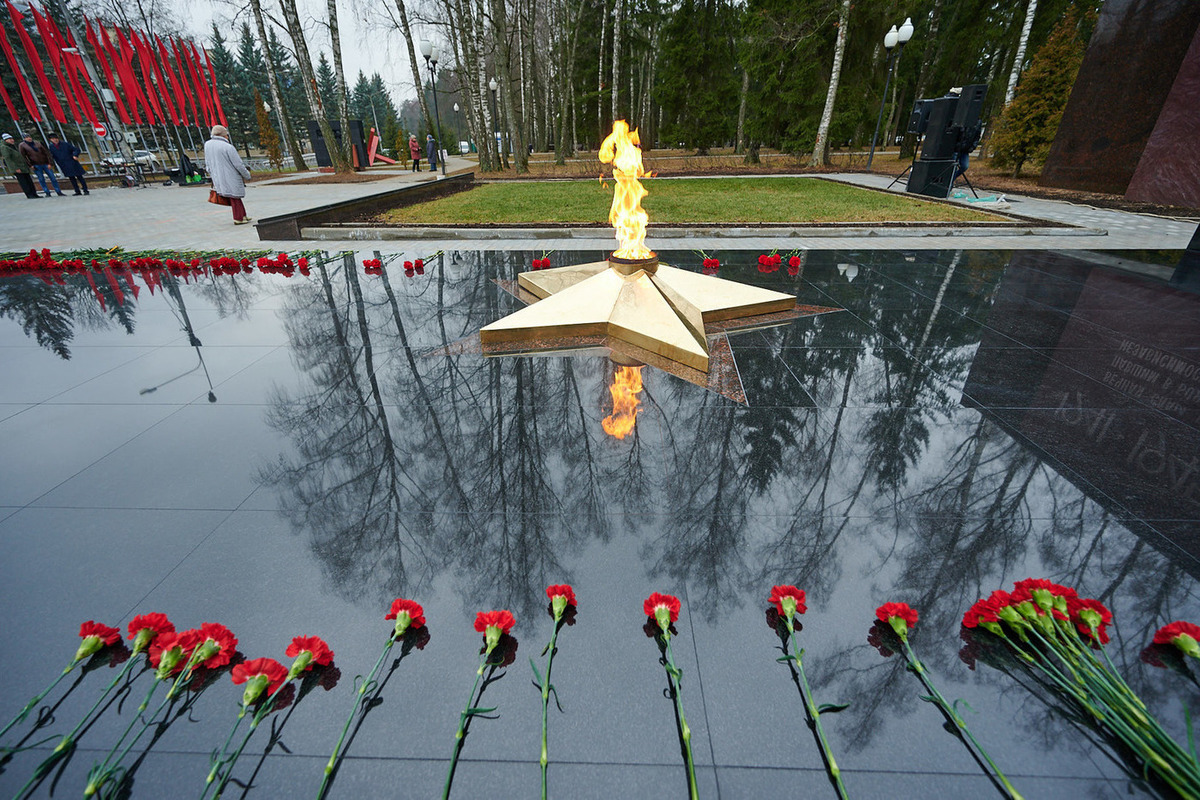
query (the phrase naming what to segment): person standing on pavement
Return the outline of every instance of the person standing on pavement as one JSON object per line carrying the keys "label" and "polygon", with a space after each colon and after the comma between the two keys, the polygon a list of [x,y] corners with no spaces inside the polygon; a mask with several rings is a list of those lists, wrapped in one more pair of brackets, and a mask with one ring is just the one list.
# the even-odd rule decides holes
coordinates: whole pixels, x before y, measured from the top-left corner
{"label": "person standing on pavement", "polygon": [[74,189],[74,195],[90,195],[83,168],[78,158],[81,151],[69,141],[63,140],[56,133],[51,133],[49,137],[50,141],[49,148],[50,153],[64,177],[69,179]]}
{"label": "person standing on pavement", "polygon": [[230,204],[235,225],[248,224],[252,219],[247,215],[242,198],[245,196],[245,181],[251,177],[235,147],[229,142],[229,130],[224,125],[214,125],[211,130],[211,137],[205,144],[205,165],[217,194],[230,200]]}
{"label": "person standing on pavement", "polygon": [[419,164],[421,157],[421,150],[415,134],[410,134],[409,141],[409,149],[412,162],[412,172],[420,172]]}
{"label": "person standing on pavement", "polygon": [[437,160],[438,156],[437,152],[436,143],[430,133],[427,137],[426,147],[428,160],[430,165],[430,171],[436,171],[437,167]]}
{"label": "person standing on pavement", "polygon": [[26,133],[19,149],[37,177],[46,197],[50,197],[51,193],[46,180],[48,178],[58,196],[65,196],[60,188],[53,170],[50,166],[51,156],[46,146],[35,141],[30,133]]}
{"label": "person standing on pavement", "polygon": [[10,134],[5,133],[0,148],[0,169],[5,174],[13,174],[28,199],[38,199],[39,195],[35,190],[29,170],[28,162],[18,148],[13,138]]}

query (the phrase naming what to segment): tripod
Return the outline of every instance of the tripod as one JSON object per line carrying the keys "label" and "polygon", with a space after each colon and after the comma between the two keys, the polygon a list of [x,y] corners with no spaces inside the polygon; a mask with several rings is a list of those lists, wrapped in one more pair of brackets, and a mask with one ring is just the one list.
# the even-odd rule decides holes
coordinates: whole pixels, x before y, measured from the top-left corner
{"label": "tripod", "polygon": [[914,148],[912,161],[885,189],[889,189],[910,173],[917,160],[921,147],[924,138],[922,134],[918,134],[918,140]]}
{"label": "tripod", "polygon": [[949,192],[953,192],[954,185],[959,177],[961,177],[973,194],[976,199],[980,197],[967,176],[965,170],[960,172],[959,165],[960,162],[956,160],[954,170],[950,184]]}

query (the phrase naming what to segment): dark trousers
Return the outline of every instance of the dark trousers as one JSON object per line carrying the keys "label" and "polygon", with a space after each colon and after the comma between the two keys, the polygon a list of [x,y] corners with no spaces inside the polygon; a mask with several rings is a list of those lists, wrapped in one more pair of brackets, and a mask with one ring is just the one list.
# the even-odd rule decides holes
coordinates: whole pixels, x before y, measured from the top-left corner
{"label": "dark trousers", "polygon": [[415,157],[412,161],[412,171],[416,172],[420,170],[420,159]]}
{"label": "dark trousers", "polygon": [[88,194],[89,192],[85,176],[67,176],[71,183],[75,194],[79,194],[81,193]]}
{"label": "dark trousers", "polygon": [[15,177],[22,190],[29,199],[34,199],[39,196],[36,190],[31,176],[27,173],[16,173]]}

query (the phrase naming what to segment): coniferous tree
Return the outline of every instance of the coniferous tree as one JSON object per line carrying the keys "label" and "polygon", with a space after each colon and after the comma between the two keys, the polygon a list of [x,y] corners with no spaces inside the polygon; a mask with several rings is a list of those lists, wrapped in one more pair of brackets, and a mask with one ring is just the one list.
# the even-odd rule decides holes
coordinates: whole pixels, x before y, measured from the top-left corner
{"label": "coniferous tree", "polygon": [[1084,35],[1091,27],[1092,15],[1084,13],[1083,19],[1072,9],[1063,18],[1034,56],[1031,65],[1018,83],[1014,99],[1004,110],[990,144],[995,165],[1012,169],[1012,177],[1018,177],[1025,163],[1043,163],[1054,139],[1082,61],[1087,41]]}
{"label": "coniferous tree", "polygon": [[365,128],[373,127],[371,87],[364,73],[360,70],[355,84],[350,94],[350,117],[362,121]]}
{"label": "coniferous tree", "polygon": [[295,63],[290,53],[277,36],[273,27],[269,32],[269,55],[281,85],[280,90],[283,96],[283,101],[297,137],[310,147],[307,123],[311,117]]}
{"label": "coniferous tree", "polygon": [[735,10],[723,0],[684,0],[664,27],[658,98],[667,113],[663,123],[663,135],[667,140],[684,142],[703,156],[713,146],[733,137],[733,119],[729,110],[736,112],[739,83],[729,65],[735,60],[731,35],[735,19]]}
{"label": "coniferous tree", "polygon": [[266,152],[267,158],[273,169],[279,171],[282,167],[282,154],[279,138],[273,127],[268,114],[265,109],[261,94],[256,90],[253,96],[253,100],[256,111],[257,133],[258,138]]}
{"label": "coniferous tree", "polygon": [[250,154],[249,147],[252,141],[257,144],[257,128],[252,100],[252,91],[242,78],[242,71],[226,44],[226,40],[215,21],[212,25],[211,43],[208,49],[219,85],[222,105],[234,143],[242,146],[248,158]]}
{"label": "coniferous tree", "polygon": [[337,116],[337,82],[332,68],[323,51],[319,56],[317,67],[315,71],[315,78],[317,85],[317,89],[326,118],[333,122]]}

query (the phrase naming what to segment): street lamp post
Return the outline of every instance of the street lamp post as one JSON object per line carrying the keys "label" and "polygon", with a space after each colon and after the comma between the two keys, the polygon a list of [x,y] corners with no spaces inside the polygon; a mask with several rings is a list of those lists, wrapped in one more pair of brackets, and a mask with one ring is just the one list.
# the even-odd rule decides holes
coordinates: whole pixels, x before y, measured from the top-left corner
{"label": "street lamp post", "polygon": [[491,96],[491,106],[493,125],[493,143],[496,148],[496,154],[497,162],[494,167],[500,170],[501,159],[501,148],[498,123],[497,110],[497,95],[499,84],[493,76],[488,83]]}
{"label": "street lamp post", "polygon": [[878,135],[894,65],[902,52],[904,45],[910,40],[913,33],[911,18],[907,18],[898,28],[894,24],[884,37],[884,46],[888,53],[887,75],[879,113],[866,169],[871,170]]}
{"label": "street lamp post", "polygon": [[442,174],[444,178],[446,174],[445,160],[440,143],[441,130],[440,125],[440,115],[438,109],[436,82],[436,69],[438,58],[437,50],[433,43],[427,40],[421,42],[420,49],[430,71],[432,92],[435,106],[435,119],[437,128],[434,139],[435,143],[435,150],[441,162]]}
{"label": "street lamp post", "polygon": [[[457,102],[452,106],[455,113],[456,123],[456,135],[461,141],[461,125],[459,112],[461,108]],[[462,151],[460,142],[456,142],[456,149],[460,155],[462,155]]]}

